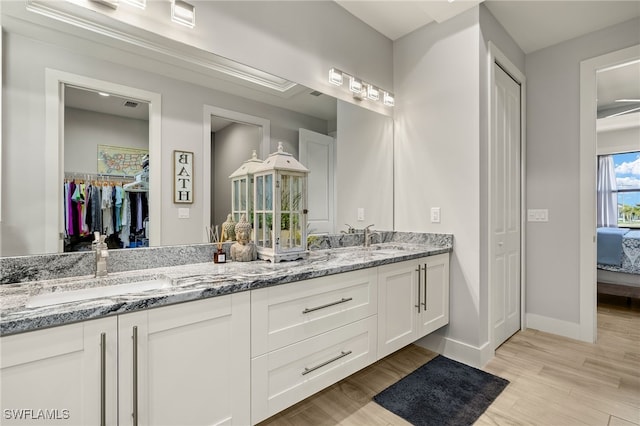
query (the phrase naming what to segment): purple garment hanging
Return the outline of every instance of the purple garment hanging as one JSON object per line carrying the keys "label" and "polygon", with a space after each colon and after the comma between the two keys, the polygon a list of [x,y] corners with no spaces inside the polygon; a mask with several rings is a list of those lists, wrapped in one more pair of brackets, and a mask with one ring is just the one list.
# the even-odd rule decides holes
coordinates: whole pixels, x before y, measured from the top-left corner
{"label": "purple garment hanging", "polygon": [[68,190],[66,196],[66,203],[68,215],[67,216],[67,231],[68,235],[75,235],[74,230],[73,211],[72,196],[75,189],[75,182],[68,182]]}

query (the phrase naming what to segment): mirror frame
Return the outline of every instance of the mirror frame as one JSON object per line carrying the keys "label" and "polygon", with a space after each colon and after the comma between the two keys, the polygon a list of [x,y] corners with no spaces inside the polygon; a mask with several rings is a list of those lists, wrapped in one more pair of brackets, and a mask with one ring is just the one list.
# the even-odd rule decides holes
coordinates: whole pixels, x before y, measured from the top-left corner
{"label": "mirror frame", "polygon": [[[161,135],[161,94],[58,70],[46,68],[45,73],[45,159],[46,196],[45,205],[45,253],[63,253],[63,241],[60,237],[64,226],[62,210],[62,183],[64,179],[64,85],[68,84],[97,91],[101,91],[149,103],[149,156],[150,164],[160,164],[162,148]],[[154,212],[153,220],[149,220],[149,246],[161,246],[161,197],[161,167],[150,167],[149,186],[149,210]]]}

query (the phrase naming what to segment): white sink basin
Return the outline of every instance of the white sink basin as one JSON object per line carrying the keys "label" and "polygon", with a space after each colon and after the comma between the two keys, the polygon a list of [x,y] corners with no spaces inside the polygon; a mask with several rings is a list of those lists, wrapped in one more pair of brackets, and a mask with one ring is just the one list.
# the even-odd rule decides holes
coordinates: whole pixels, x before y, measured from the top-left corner
{"label": "white sink basin", "polygon": [[50,306],[60,304],[114,296],[127,294],[138,293],[153,290],[168,288],[171,286],[171,280],[161,278],[120,284],[108,285],[96,287],[65,291],[56,291],[32,296],[27,300],[26,308],[34,308]]}

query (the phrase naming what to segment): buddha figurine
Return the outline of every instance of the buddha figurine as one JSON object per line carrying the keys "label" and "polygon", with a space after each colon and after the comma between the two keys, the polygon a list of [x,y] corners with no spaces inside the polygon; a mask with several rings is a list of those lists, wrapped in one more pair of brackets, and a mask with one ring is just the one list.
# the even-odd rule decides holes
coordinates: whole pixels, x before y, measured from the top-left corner
{"label": "buddha figurine", "polygon": [[250,240],[252,231],[251,224],[247,222],[244,213],[235,227],[236,244],[235,242],[231,247],[230,254],[232,260],[242,262],[257,260],[257,251],[254,243]]}
{"label": "buddha figurine", "polygon": [[221,241],[233,241],[236,239],[236,235],[235,228],[236,224],[233,219],[232,214],[228,214],[227,219],[222,225],[222,236]]}

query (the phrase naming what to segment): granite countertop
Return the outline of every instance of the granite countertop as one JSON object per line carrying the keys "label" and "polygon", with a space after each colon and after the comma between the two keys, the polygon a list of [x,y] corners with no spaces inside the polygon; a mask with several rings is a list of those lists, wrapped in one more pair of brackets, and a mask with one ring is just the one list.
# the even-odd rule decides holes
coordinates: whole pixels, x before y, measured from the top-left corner
{"label": "granite countertop", "polygon": [[[369,250],[363,247],[350,247],[311,251],[308,259],[288,262],[272,263],[266,261],[216,263],[211,262],[116,273],[104,278],[85,276],[0,285],[0,335],[7,335],[140,310],[293,282],[450,252],[453,245],[443,244],[382,243],[373,245]],[[162,281],[165,287],[144,291],[136,291],[128,293],[37,307],[32,306],[34,296],[55,292],[61,292],[132,283],[142,283],[151,281]]]}

